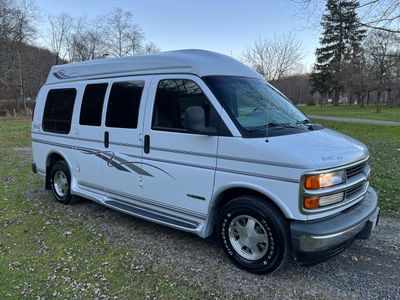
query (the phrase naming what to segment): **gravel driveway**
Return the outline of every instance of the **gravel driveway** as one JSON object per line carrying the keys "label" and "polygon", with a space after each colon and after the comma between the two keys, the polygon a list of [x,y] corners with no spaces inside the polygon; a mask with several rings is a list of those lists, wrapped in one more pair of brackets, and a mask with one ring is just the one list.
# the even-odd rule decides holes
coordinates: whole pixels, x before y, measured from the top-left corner
{"label": "gravel driveway", "polygon": [[[99,234],[106,236],[112,244],[141,249],[143,254],[149,258],[155,264],[171,268],[176,281],[183,281],[189,285],[199,286],[212,298],[306,298],[330,298],[347,297],[363,299],[370,298],[400,298],[400,221],[382,218],[371,239],[364,241],[357,241],[343,253],[327,262],[311,267],[301,267],[292,259],[288,267],[285,271],[267,276],[254,275],[238,269],[231,264],[220,249],[218,244],[214,237],[204,240],[194,235],[182,232],[125,215],[84,199],[74,206],[59,206],[62,213],[80,222],[84,226]],[[31,192],[35,194],[45,192],[37,190]]]}

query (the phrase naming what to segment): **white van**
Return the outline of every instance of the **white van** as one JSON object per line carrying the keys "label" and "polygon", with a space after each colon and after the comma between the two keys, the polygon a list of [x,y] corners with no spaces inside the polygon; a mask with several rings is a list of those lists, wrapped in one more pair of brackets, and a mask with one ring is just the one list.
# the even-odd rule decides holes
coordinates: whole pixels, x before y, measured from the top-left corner
{"label": "white van", "polygon": [[378,221],[377,195],[368,182],[370,172],[368,148],[356,140],[312,122],[279,92],[263,80],[261,76],[239,62],[227,56],[202,50],[183,50],[132,57],[99,60],[55,66],[51,70],[46,83],[39,92],[32,125],[33,171],[45,176],[45,187],[52,190],[56,199],[63,204],[71,204],[81,196],[122,212],[154,222],[196,234],[204,238],[217,233],[226,254],[237,266],[255,273],[268,273],[283,267],[293,250],[301,263],[316,263],[337,254],[354,240],[368,238]]}

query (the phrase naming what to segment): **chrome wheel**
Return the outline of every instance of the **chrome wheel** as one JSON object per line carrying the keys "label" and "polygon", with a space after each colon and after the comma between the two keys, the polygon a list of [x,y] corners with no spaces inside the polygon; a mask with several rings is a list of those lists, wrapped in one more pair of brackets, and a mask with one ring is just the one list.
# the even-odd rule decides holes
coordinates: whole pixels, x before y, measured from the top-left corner
{"label": "chrome wheel", "polygon": [[68,179],[67,178],[65,174],[60,170],[59,170],[54,174],[53,181],[54,189],[58,196],[62,198],[68,195],[69,189]]}
{"label": "chrome wheel", "polygon": [[229,239],[233,247],[238,254],[244,258],[250,260],[257,260],[263,257],[267,253],[268,247],[268,236],[264,228],[259,221],[252,217],[247,215],[239,215],[232,220],[229,226],[228,233],[229,231]]}

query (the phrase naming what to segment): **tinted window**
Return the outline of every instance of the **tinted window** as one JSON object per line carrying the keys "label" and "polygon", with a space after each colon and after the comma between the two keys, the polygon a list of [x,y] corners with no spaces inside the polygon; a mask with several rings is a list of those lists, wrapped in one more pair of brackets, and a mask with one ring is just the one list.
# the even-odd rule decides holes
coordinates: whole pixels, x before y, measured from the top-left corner
{"label": "tinted window", "polygon": [[102,111],[104,99],[106,91],[108,84],[106,83],[102,83],[100,84],[91,84],[86,86],[82,101],[81,109],[80,114],[80,125],[100,126],[101,124]]}
{"label": "tinted window", "polygon": [[50,90],[48,93],[44,110],[43,121],[43,130],[45,131],[59,133],[68,134],[70,130],[74,104],[76,96],[76,89],[69,88],[71,89],[62,89]]}
{"label": "tinted window", "polygon": [[186,109],[190,106],[199,106],[204,108],[206,119],[206,125],[210,126],[210,118],[212,119],[216,118],[216,114],[205,95],[197,84],[190,80],[163,80],[159,82],[156,95],[153,114],[152,125],[153,129],[178,131],[182,132],[186,132],[184,116]]}
{"label": "tinted window", "polygon": [[108,103],[106,121],[106,127],[131,128],[137,128],[138,116],[139,109],[141,97],[144,85],[144,82],[119,82],[113,84],[111,90]]}

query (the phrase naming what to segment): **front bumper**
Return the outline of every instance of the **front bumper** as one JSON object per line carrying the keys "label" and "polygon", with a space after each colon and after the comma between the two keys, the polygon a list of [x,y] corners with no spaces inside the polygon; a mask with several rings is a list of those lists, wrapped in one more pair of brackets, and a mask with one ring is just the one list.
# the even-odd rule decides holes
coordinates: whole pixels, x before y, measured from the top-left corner
{"label": "front bumper", "polygon": [[299,262],[317,262],[325,260],[339,253],[352,243],[356,239],[368,239],[379,219],[380,210],[377,206],[377,202],[378,198],[376,193],[370,186],[362,201],[338,214],[331,217],[313,221],[306,222],[296,221],[291,222],[290,226],[292,246],[296,252]]}

